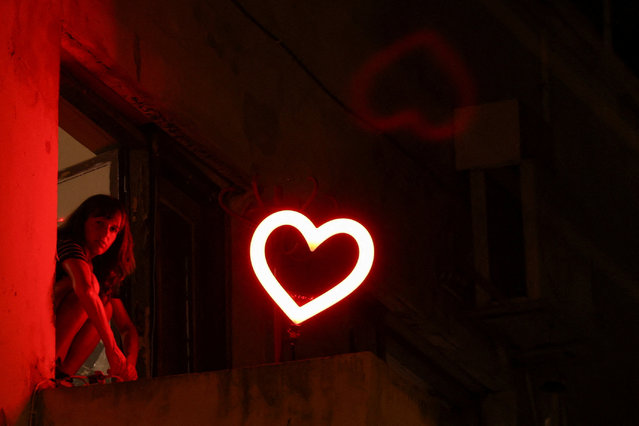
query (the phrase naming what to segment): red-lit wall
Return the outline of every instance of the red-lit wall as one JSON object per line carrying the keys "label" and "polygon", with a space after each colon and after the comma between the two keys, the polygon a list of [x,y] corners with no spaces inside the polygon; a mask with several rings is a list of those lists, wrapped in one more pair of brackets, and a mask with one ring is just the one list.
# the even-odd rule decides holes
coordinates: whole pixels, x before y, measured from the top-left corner
{"label": "red-lit wall", "polygon": [[0,1],[0,14],[2,21],[0,28],[0,100],[0,195],[2,226],[0,235],[0,394],[0,424],[15,422],[26,407],[34,387],[53,373],[54,359],[54,334],[50,288],[54,269],[57,163],[57,119],[59,64],[59,3],[55,0],[27,0],[19,2]]}

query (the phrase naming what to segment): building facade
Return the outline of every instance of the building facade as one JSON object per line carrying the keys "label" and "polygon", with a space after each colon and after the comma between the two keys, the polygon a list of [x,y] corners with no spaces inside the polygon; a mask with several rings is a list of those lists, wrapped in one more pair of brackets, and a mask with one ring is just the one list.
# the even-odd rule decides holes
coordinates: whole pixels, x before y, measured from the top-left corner
{"label": "building facade", "polygon": [[[139,269],[126,286],[125,301],[142,338],[139,376],[150,377],[244,367],[370,350],[423,393],[438,401],[440,424],[634,424],[637,374],[637,253],[639,232],[632,222],[639,208],[636,195],[639,99],[639,83],[625,54],[622,14],[633,15],[611,0],[584,10],[567,1],[554,4],[492,0],[402,3],[349,1],[338,5],[291,2],[147,1],[87,1],[55,0],[3,4],[1,92],[5,100],[0,123],[8,138],[2,145],[0,187],[8,226],[2,237],[0,309],[4,383],[0,389],[3,416],[10,423],[23,419],[33,390],[53,374],[53,330],[50,288],[54,265],[56,186],[108,164],[108,190],[129,205]],[[249,265],[248,244],[255,225],[269,213],[282,208],[302,209],[317,224],[335,217],[352,217],[367,226],[375,241],[376,261],[363,287],[339,305],[302,324],[293,343],[287,320],[260,287]],[[323,280],[311,280],[319,269],[336,276],[348,269],[349,245],[310,272],[296,260],[273,258],[301,301],[325,291]],[[96,156],[55,170],[59,128]]]}

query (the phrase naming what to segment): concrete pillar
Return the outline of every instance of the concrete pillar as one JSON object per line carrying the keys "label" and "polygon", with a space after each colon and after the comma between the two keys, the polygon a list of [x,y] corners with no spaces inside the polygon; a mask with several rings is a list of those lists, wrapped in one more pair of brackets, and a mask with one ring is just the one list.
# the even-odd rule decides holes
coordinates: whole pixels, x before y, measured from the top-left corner
{"label": "concrete pillar", "polygon": [[58,0],[0,1],[0,47],[0,207],[1,229],[0,234],[0,425],[25,421],[29,399],[36,385],[52,376],[54,364],[54,328],[52,320],[51,286],[54,270],[57,191],[57,127],[58,109],[60,16]]}

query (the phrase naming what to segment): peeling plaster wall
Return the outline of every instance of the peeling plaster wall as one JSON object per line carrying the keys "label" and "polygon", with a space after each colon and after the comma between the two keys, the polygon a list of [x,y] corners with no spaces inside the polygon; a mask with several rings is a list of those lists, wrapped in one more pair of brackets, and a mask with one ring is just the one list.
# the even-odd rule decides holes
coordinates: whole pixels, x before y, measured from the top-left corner
{"label": "peeling plaster wall", "polygon": [[0,14],[3,18],[3,24],[0,28],[0,41],[3,47],[0,51],[0,130],[2,134],[0,161],[0,194],[3,229],[0,233],[0,369],[0,424],[16,422],[21,411],[25,408],[35,386],[44,379],[52,377],[54,364],[54,330],[52,320],[51,287],[54,270],[56,214],[57,148],[57,117],[59,62],[59,3],[55,1],[28,0],[17,2],[0,2]]}

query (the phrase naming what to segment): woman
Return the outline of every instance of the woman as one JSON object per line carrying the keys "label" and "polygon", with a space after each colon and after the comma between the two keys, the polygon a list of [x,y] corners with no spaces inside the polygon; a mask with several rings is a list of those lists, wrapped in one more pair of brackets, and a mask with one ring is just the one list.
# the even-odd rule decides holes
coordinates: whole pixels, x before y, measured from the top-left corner
{"label": "woman", "polygon": [[[137,380],[136,366],[138,349],[138,337],[137,332],[118,295],[119,288],[124,278],[132,272],[135,266],[132,238],[125,209],[120,201],[107,195],[95,195],[84,201],[68,218],[58,230],[56,273],[54,288],[54,305],[56,333],[56,364],[58,376],[73,375],[90,355],[99,341],[103,341],[110,366],[109,374],[124,380]],[[123,351],[118,347],[109,323],[112,317],[122,337]]]}

